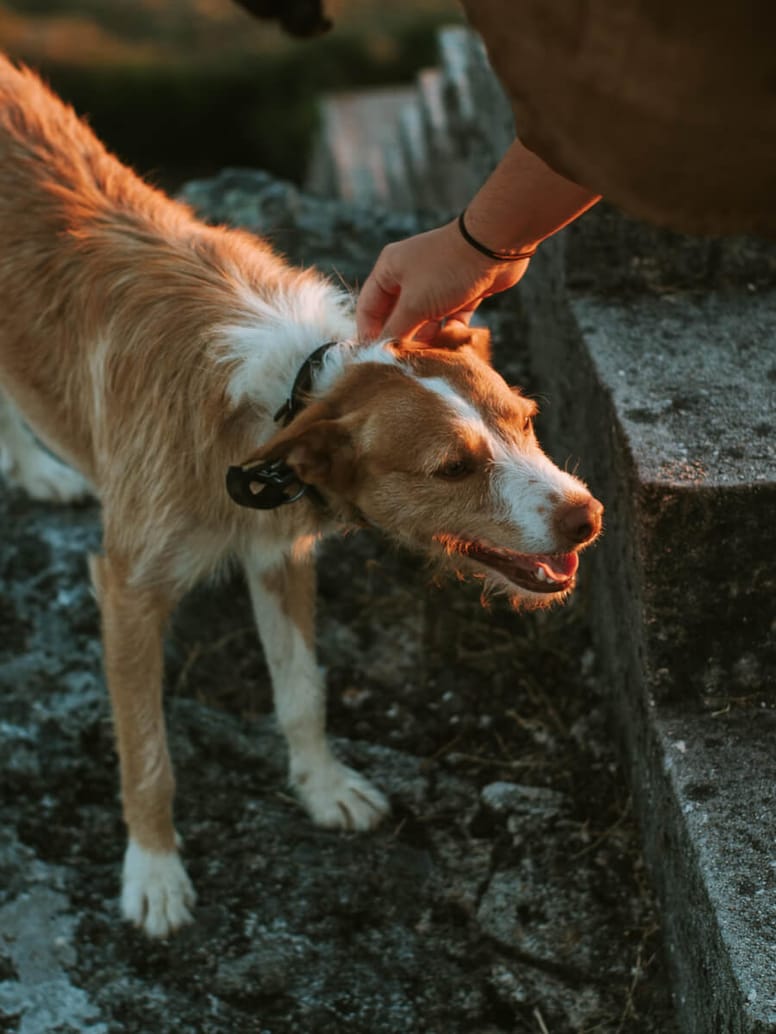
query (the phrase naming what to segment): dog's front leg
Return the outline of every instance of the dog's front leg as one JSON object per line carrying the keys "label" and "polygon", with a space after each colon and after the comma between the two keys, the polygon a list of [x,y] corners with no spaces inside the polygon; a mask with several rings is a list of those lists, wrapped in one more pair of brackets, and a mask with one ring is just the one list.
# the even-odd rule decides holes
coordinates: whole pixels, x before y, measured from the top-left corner
{"label": "dog's front leg", "polygon": [[286,560],[269,570],[255,570],[249,562],[246,569],[255,616],[272,680],[277,719],[288,744],[290,781],[314,821],[321,826],[363,830],[374,827],[389,810],[384,796],[363,777],[337,760],[332,754],[325,735],[325,701],[323,680],[315,659],[314,644],[315,573],[312,556]]}
{"label": "dog's front leg", "polygon": [[163,631],[172,601],[158,592],[130,587],[122,565],[112,563],[109,557],[90,557],[91,574],[101,607],[106,676],[111,697],[121,777],[123,811],[129,838],[123,866],[122,909],[124,916],[152,937],[164,937],[191,920],[189,909],[195,902],[195,893],[178,855],[172,815],[174,780],[168,752],[162,707]]}

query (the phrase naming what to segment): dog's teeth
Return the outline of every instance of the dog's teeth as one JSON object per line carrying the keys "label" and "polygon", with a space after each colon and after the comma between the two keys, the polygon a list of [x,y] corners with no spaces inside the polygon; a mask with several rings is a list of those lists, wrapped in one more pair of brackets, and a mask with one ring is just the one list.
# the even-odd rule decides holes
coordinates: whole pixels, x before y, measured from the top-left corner
{"label": "dog's teeth", "polygon": [[545,571],[543,567],[537,566],[535,569],[535,576],[538,580],[543,581],[547,581],[547,576]]}

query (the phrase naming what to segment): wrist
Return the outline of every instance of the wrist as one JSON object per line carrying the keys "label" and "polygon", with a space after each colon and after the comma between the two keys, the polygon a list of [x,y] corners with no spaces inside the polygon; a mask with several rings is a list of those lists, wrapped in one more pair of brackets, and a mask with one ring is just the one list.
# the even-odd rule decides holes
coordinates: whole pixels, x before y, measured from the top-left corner
{"label": "wrist", "polygon": [[497,262],[512,262],[531,259],[537,251],[538,241],[516,246],[510,246],[503,248],[492,247],[487,243],[472,233],[467,223],[467,209],[464,208],[457,219],[457,229],[464,241],[472,248],[492,261]]}
{"label": "wrist", "polygon": [[535,252],[544,237],[523,224],[523,213],[511,211],[509,205],[500,203],[496,205],[481,203],[481,199],[478,195],[464,210],[465,228],[472,237],[489,250],[497,254],[517,254],[525,252]]}

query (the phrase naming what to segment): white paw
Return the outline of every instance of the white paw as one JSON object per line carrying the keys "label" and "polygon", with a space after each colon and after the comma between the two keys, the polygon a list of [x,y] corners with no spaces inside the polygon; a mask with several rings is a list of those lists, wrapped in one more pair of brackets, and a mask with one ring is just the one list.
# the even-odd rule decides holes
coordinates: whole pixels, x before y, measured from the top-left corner
{"label": "white paw", "polygon": [[196,894],[177,852],[155,852],[144,849],[130,839],[124,859],[121,905],[123,916],[151,937],[165,938],[182,926],[192,921],[190,910],[195,904]]}
{"label": "white paw", "polygon": [[84,478],[77,472],[35,446],[18,453],[13,464],[5,471],[13,482],[26,491],[29,496],[36,500],[69,503],[83,500],[92,494],[90,487]]}
{"label": "white paw", "polygon": [[320,767],[295,772],[292,777],[292,783],[308,812],[316,824],[324,827],[363,831],[375,828],[390,809],[388,802],[382,793],[360,774],[333,759]]}

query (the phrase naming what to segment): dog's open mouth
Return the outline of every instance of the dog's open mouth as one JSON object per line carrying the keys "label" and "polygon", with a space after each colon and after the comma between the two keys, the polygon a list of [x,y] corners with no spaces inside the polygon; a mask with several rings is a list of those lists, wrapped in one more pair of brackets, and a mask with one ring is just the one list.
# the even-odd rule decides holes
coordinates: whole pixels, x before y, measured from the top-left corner
{"label": "dog's open mouth", "polygon": [[535,593],[548,594],[565,592],[573,587],[579,560],[577,553],[547,554],[532,554],[522,553],[493,545],[482,540],[468,540],[445,534],[434,537],[450,554],[459,554],[500,574],[515,585]]}

